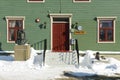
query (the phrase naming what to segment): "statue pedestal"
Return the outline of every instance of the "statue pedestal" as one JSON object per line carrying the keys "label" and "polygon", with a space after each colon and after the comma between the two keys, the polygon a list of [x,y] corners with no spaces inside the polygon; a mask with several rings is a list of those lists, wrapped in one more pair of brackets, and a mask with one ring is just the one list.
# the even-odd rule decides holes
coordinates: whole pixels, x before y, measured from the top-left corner
{"label": "statue pedestal", "polygon": [[14,46],[15,56],[15,60],[18,61],[25,61],[30,58],[30,45],[16,45]]}

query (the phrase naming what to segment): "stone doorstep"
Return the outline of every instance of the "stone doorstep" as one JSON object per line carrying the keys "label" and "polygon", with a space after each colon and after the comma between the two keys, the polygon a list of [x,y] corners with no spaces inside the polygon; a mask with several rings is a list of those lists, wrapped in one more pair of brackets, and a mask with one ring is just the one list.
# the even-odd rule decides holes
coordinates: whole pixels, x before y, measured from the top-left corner
{"label": "stone doorstep", "polygon": [[[62,53],[64,54],[60,53],[47,53],[46,56],[45,63],[49,65],[68,65],[72,63],[70,62],[74,59],[70,59],[72,58],[71,55],[64,55],[67,54],[67,53]],[[70,53],[68,53],[68,54],[69,54]],[[61,54],[63,55],[60,55]],[[61,57],[62,57],[62,58],[61,59]],[[70,60],[70,61],[69,62],[69,60]]]}

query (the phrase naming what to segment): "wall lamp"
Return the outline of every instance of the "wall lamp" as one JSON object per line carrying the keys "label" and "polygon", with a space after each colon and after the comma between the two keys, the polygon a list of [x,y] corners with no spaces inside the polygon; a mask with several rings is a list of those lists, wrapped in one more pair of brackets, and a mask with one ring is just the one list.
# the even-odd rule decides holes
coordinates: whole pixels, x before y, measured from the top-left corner
{"label": "wall lamp", "polygon": [[40,21],[39,17],[38,19],[37,17],[35,20],[36,23],[39,23]]}
{"label": "wall lamp", "polygon": [[77,30],[79,31],[82,30],[82,26],[78,25],[78,22],[74,23],[76,24],[72,24],[71,31],[71,32],[75,32],[73,31]]}

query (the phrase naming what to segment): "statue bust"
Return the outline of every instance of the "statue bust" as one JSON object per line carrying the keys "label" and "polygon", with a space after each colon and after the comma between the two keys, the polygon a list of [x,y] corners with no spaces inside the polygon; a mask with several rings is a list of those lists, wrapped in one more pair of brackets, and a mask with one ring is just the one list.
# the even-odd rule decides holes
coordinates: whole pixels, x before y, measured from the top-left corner
{"label": "statue bust", "polygon": [[25,44],[26,40],[25,39],[25,34],[24,30],[20,29],[17,31],[17,37],[16,44],[21,45]]}

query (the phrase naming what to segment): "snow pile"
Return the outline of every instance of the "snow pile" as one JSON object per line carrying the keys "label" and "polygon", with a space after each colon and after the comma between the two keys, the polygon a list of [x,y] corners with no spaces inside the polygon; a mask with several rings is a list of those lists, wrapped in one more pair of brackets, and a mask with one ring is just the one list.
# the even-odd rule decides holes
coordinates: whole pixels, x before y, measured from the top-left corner
{"label": "snow pile", "polygon": [[39,68],[41,68],[43,63],[42,64],[43,58],[43,54],[42,53],[39,55],[38,55],[36,50],[33,49],[35,48],[31,48],[31,56],[30,57],[26,62],[30,68],[36,68],[34,67]]}
{"label": "snow pile", "polygon": [[70,72],[72,75],[80,77],[83,76],[87,76],[98,75],[115,76],[119,74],[120,74],[120,61],[117,60],[113,58],[107,58],[105,59],[109,62],[102,62],[102,60],[99,61],[99,60],[95,62],[95,57],[93,53],[93,51],[89,50],[86,51],[86,55],[84,57],[80,57],[80,63],[79,67],[73,66],[75,65],[61,66],[57,66],[59,65],[53,66],[46,66],[42,67],[43,56],[42,54],[38,55],[36,49],[35,51],[32,47],[31,49],[31,54],[30,58],[26,61],[14,61],[14,58],[11,56],[0,56],[0,80],[2,79],[3,80],[54,80],[56,78],[61,78],[61,75],[63,75],[63,72],[66,71]]}
{"label": "snow pile", "polygon": [[81,63],[81,66],[90,68],[92,64],[92,61],[94,58],[93,52],[91,50],[87,50],[85,53],[85,55]]}
{"label": "snow pile", "polygon": [[28,70],[28,68],[31,69],[40,69],[42,66],[42,55],[37,55],[36,50],[35,51],[32,47],[31,50],[31,54],[30,58],[26,61],[14,61],[14,58],[11,56],[1,56],[0,59],[0,71],[19,71]]}
{"label": "snow pile", "polygon": [[92,64],[92,68],[95,73],[96,71],[96,74],[101,75],[114,76],[117,74],[120,74],[120,61],[117,60],[113,58],[109,58],[109,63],[96,63]]}
{"label": "snow pile", "polygon": [[[81,65],[79,65],[85,68],[87,68],[93,70],[93,72],[94,72],[99,75],[114,76],[117,74],[120,74],[120,61],[117,60],[113,58],[108,58],[102,61],[102,59],[98,60],[96,60],[94,55],[92,51],[91,50],[87,50],[84,57],[83,58],[81,62]],[[103,61],[107,60],[106,61],[106,62]]]}

